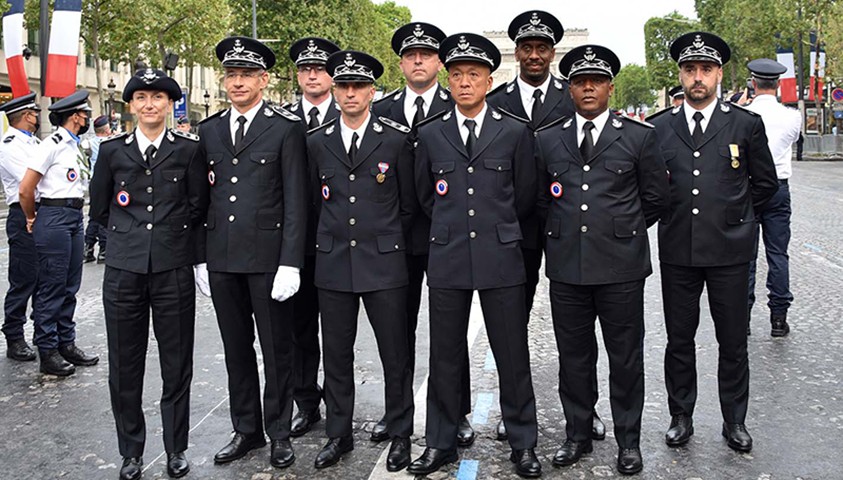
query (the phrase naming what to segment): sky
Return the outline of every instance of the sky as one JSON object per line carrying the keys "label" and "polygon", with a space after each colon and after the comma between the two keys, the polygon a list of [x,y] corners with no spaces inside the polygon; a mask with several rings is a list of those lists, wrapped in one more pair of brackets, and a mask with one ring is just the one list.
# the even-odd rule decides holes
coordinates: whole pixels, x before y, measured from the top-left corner
{"label": "sky", "polygon": [[518,14],[531,9],[547,11],[557,17],[565,28],[585,28],[589,30],[589,42],[605,46],[614,51],[624,65],[631,63],[645,65],[643,26],[649,18],[668,14],[674,10],[689,18],[696,18],[693,0],[610,0],[578,2],[567,0],[529,0],[519,1],[483,0],[393,0],[396,4],[409,7],[413,16],[413,21],[422,21],[436,25],[448,35],[463,32],[480,33],[491,30],[506,31],[511,20]]}

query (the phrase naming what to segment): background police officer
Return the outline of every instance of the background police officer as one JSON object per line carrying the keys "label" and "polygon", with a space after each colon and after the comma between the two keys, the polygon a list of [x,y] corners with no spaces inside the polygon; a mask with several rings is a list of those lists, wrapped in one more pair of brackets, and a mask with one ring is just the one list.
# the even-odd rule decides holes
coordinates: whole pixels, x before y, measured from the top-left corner
{"label": "background police officer", "polygon": [[[88,263],[96,260],[98,264],[105,262],[105,254],[107,242],[107,233],[103,225],[89,218],[85,231],[85,251],[83,262]],[[90,145],[91,153],[90,160],[92,175],[96,170],[96,163],[98,158],[100,145],[102,141],[112,135],[112,131],[107,116],[101,115],[94,120],[93,125],[95,135],[86,139]],[[94,246],[99,243],[99,251],[96,257],[94,255]]]}
{"label": "background police officer", "polygon": [[671,202],[669,213],[659,220],[659,249],[667,341],[665,355],[665,376],[671,420],[665,439],[669,447],[686,444],[693,433],[693,416],[697,393],[694,338],[699,324],[699,300],[704,286],[707,291],[719,347],[718,381],[723,425],[722,433],[731,448],[743,452],[751,450],[752,440],[744,425],[749,395],[749,374],[746,337],[747,317],[746,300],[748,263],[753,257],[756,241],[755,217],[760,208],[776,191],[778,186],[762,120],[758,115],[719,101],[716,96],[717,87],[722,78],[722,66],[730,59],[730,48],[721,38],[707,32],[691,32],[675,39],[670,48],[671,57],[679,64],[679,78],[685,92],[685,101],[682,106],[664,110],[650,119],[656,128],[670,178]]}
{"label": "background police officer", "polygon": [[574,119],[561,120],[537,132],[536,153],[540,175],[545,179],[539,186],[542,210],[549,209],[546,225],[546,274],[551,281],[550,296],[554,328],[559,350],[559,389],[565,415],[567,439],[553,460],[555,466],[571,465],[592,448],[594,367],[596,363],[594,320],[599,317],[610,366],[610,394],[616,441],[619,448],[617,467],[622,474],[635,474],[643,468],[639,446],[644,394],[643,336],[644,330],[644,279],[652,273],[647,228],[656,222],[669,203],[669,190],[666,172],[653,127],[610,112],[608,106],[614,87],[612,80],[620,68],[620,61],[610,49],[595,45],[583,45],[570,50],[560,62],[560,70],[569,81],[576,112]]}
{"label": "background police officer", "polygon": [[[84,189],[82,178],[91,175],[87,162],[79,148],[79,135],[88,129],[91,109],[87,102],[89,92],[82,90],[62,99],[50,106],[50,121],[59,128],[41,144],[22,181],[19,190],[21,207],[26,217],[26,228],[33,234],[39,261],[39,269],[33,316],[35,328],[34,344],[40,350],[40,372],[60,376],[73,375],[76,366],[93,366],[100,358],[88,354],[75,345],[76,335],[74,317],[77,293],[81,285],[83,244],[82,208],[84,204]],[[40,193],[40,205],[36,219],[35,200],[36,187]]]}
{"label": "background police officer", "polygon": [[165,126],[174,102],[181,98],[181,87],[161,70],[145,69],[136,72],[123,90],[123,98],[137,118],[138,128],[132,133],[115,136],[102,143],[91,188],[91,220],[110,227],[110,242],[103,282],[103,301],[109,348],[109,385],[120,453],[123,458],[120,479],[140,479],[146,434],[142,405],[143,381],[149,333],[149,313],[151,307],[153,327],[158,346],[163,384],[160,404],[168,474],[175,479],[185,475],[191,469],[184,453],[188,446],[190,385],[192,377],[195,312],[194,264],[204,261],[204,205],[208,186],[203,158],[195,158],[199,137]]}
{"label": "background police officer", "polygon": [[321,204],[316,239],[316,264],[315,283],[319,290],[324,356],[327,443],[315,460],[316,469],[336,464],[343,454],[353,450],[352,419],[354,407],[354,352],[359,306],[361,298],[374,331],[384,372],[386,419],[389,437],[392,441],[386,463],[389,471],[399,471],[410,463],[410,437],[413,425],[413,397],[407,338],[406,303],[407,274],[404,231],[408,226],[415,204],[410,144],[406,139],[410,129],[386,118],[374,119],[368,108],[374,95],[374,82],[383,72],[383,66],[373,57],[358,51],[339,51],[328,57],[327,68],[334,81],[334,94],[342,110],[341,117],[311,134],[308,139],[309,159],[318,176]]}
{"label": "background police officer", "polygon": [[[444,113],[453,107],[450,93],[438,84],[438,74],[442,67],[438,54],[439,45],[446,36],[437,26],[421,22],[414,22],[399,27],[394,33],[391,41],[392,49],[400,57],[399,64],[406,81],[405,87],[389,93],[371,105],[375,115],[386,117],[411,128],[411,136],[415,137],[420,122]],[[407,304],[408,332],[411,365],[410,372],[414,373],[416,334],[424,275],[427,267],[429,245],[428,238],[430,227],[429,218],[420,209],[416,209],[407,238],[407,260],[409,279]],[[459,446],[470,446],[476,436],[466,416],[471,411],[469,359],[465,356],[466,369],[461,385],[463,391],[461,408],[463,412],[457,439]],[[371,435],[373,442],[388,439],[386,421],[382,418],[375,426]]]}
{"label": "background police officer", "polygon": [[684,101],[685,95],[682,85],[679,85],[672,88],[668,91],[668,94],[671,99],[671,103],[673,107],[681,106]]}
{"label": "background police officer", "polygon": [[[35,291],[38,269],[38,261],[33,237],[26,229],[26,220],[19,202],[19,185],[36,153],[40,142],[35,134],[39,129],[40,108],[37,104],[35,94],[31,93],[12,100],[0,106],[0,111],[5,112],[10,126],[3,135],[0,145],[0,179],[3,185],[8,211],[6,222],[6,231],[9,247],[9,258],[8,275],[9,285],[4,302],[4,320],[2,330],[5,336],[7,345],[6,356],[11,359],[21,361],[33,361],[37,357],[24,338],[24,326],[26,319],[27,305]],[[36,190],[36,203],[39,194]]]}
{"label": "background police officer", "polygon": [[[292,421],[290,436],[295,437],[305,434],[322,417],[318,408],[324,394],[317,381],[320,359],[318,294],[314,282],[317,210],[318,195],[314,177],[308,185],[308,215],[304,265],[301,271],[301,284],[299,290],[292,298],[295,330],[294,341],[294,398],[298,410]],[[317,37],[306,37],[294,43],[289,50],[290,57],[296,65],[298,85],[302,92],[302,98],[287,109],[299,117],[304,126],[309,130],[331,121],[338,116],[338,107],[331,93],[331,78],[324,67],[329,55],[340,49],[333,42]]]}
{"label": "background police officer", "polygon": [[[768,306],[770,310],[771,335],[775,337],[787,336],[790,329],[787,320],[787,312],[793,299],[789,286],[789,266],[788,245],[790,238],[791,201],[788,180],[791,175],[792,145],[798,141],[801,132],[802,120],[800,111],[782,106],[776,98],[780,75],[786,71],[786,67],[771,59],[757,59],[749,62],[747,66],[751,73],[755,96],[747,109],[760,115],[764,123],[770,151],[775,165],[779,188],[759,215],[762,236],[764,243],[768,269],[766,285],[768,290]],[[750,261],[749,294],[749,313],[755,300],[755,285],[756,257]]]}
{"label": "background police officer", "polygon": [[487,105],[485,97],[492,84],[491,73],[500,65],[500,52],[487,38],[465,32],[446,38],[441,45],[439,55],[449,73],[449,83],[457,108],[419,127],[415,169],[417,194],[422,207],[431,219],[428,279],[430,306],[430,366],[425,452],[407,468],[410,473],[424,476],[457,459],[457,435],[461,413],[461,389],[467,345],[466,336],[473,293],[478,290],[488,335],[500,378],[500,404],[512,451],[511,458],[519,475],[534,477],[541,474],[541,466],[534,452],[537,439],[536,411],[530,370],[524,288],[526,277],[520,243],[522,236],[519,221],[532,213],[535,206],[535,166],[533,160],[532,132],[521,122]]}
{"label": "background police officer", "polygon": [[[215,463],[225,463],[241,458],[251,450],[265,445],[264,428],[272,441],[270,463],[279,469],[291,465],[295,458],[289,439],[292,410],[293,375],[292,370],[293,326],[291,302],[285,302],[296,293],[299,285],[299,270],[303,262],[307,215],[305,134],[299,118],[285,110],[269,106],[262,98],[269,81],[267,70],[275,64],[274,52],[260,42],[246,37],[229,37],[217,44],[216,53],[224,69],[224,87],[233,106],[208,118],[200,124],[199,156],[206,162],[210,187],[210,201],[207,217],[207,268],[212,296],[224,346],[234,437],[214,457]],[[265,383],[263,409],[256,356],[253,345],[256,324],[263,354]],[[201,282],[205,267],[200,265],[197,270]]]}

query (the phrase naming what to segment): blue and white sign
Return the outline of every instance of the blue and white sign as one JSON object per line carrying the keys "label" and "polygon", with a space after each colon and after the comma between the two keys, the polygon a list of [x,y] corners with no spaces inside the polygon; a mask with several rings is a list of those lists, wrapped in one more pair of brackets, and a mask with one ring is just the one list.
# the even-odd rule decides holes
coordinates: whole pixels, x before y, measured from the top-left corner
{"label": "blue and white sign", "polygon": [[174,118],[177,120],[182,117],[186,117],[188,112],[187,104],[189,89],[182,89],[182,95],[181,99],[174,103]]}

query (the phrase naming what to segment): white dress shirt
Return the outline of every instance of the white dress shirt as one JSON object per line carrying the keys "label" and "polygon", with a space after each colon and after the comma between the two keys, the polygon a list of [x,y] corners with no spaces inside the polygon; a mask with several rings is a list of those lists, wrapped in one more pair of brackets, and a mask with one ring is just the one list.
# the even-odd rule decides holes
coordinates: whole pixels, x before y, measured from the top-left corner
{"label": "white dress shirt", "polygon": [[340,131],[345,151],[348,152],[351,146],[351,141],[354,133],[357,133],[358,139],[356,145],[359,150],[366,129],[371,119],[371,112],[367,112],[366,118],[357,129],[353,129],[346,125],[343,119],[340,120]]}
{"label": "white dress shirt", "polygon": [[[464,121],[469,118],[460,112],[459,108],[455,108],[454,110],[461,138],[464,144],[466,143],[469,135],[469,130],[467,126],[465,126]],[[479,139],[480,134],[482,127],[488,108],[488,104],[484,103],[483,108],[476,117],[472,119],[476,122],[475,131],[475,136]]]}
{"label": "white dress shirt", "polygon": [[136,142],[141,154],[142,158],[146,161],[145,155],[146,149],[151,145],[155,145],[156,151],[160,150],[160,146],[166,132],[166,127],[160,133],[155,140],[150,140],[142,133],[140,129],[135,129],[135,134]]}
{"label": "white dress shirt", "polygon": [[785,107],[778,102],[775,96],[767,94],[756,96],[747,109],[759,114],[762,118],[764,124],[769,147],[774,161],[778,179],[787,179],[791,177],[792,171],[791,163],[792,155],[792,145],[797,142],[801,131],[802,121],[801,115],[798,110]]}
{"label": "white dress shirt", "polygon": [[[590,121],[595,125],[591,132],[594,144],[595,146],[597,144],[601,133],[609,117],[609,109],[600,114],[594,119]],[[583,127],[585,123],[590,120],[583,117],[578,113],[575,114],[577,129],[577,146],[581,145],[585,135]]]}
{"label": "white dress shirt", "polygon": [[239,124],[237,120],[240,116],[244,116],[246,119],[244,126],[243,136],[245,137],[255,117],[259,111],[264,105],[264,101],[260,101],[253,107],[245,113],[238,112],[234,107],[230,108],[229,119],[231,138],[232,144],[236,144],[235,139],[236,132],[239,127]]}
{"label": "white dress shirt", "polygon": [[315,105],[309,102],[303,95],[301,99],[302,111],[304,115],[305,124],[309,122],[310,118],[309,114],[312,108],[316,107],[318,112],[317,117],[317,122],[321,125],[323,124],[327,115],[328,109],[333,103],[333,96],[329,94],[326,100],[318,105]]}
{"label": "white dress shirt", "polygon": [[718,102],[716,100],[711,102],[708,106],[701,110],[697,110],[692,107],[686,102],[684,104],[683,109],[690,133],[692,136],[696,123],[693,117],[694,113],[699,111],[703,114],[703,118],[701,122],[701,129],[704,134],[716,106]]}
{"label": "white dress shirt", "polygon": [[404,114],[407,121],[406,125],[412,125],[413,119],[415,118],[416,110],[415,102],[417,97],[421,96],[424,102],[423,106],[425,117],[428,113],[438,87],[438,83],[434,82],[434,85],[420,95],[412,91],[409,86],[405,87],[403,102]]}
{"label": "white dress shirt", "polygon": [[533,96],[534,92],[537,88],[542,91],[542,102],[546,101],[547,92],[551,81],[551,74],[547,78],[542,84],[537,87],[528,84],[519,77],[517,78],[516,82],[519,88],[522,104],[529,119],[532,120],[532,110],[535,100]]}

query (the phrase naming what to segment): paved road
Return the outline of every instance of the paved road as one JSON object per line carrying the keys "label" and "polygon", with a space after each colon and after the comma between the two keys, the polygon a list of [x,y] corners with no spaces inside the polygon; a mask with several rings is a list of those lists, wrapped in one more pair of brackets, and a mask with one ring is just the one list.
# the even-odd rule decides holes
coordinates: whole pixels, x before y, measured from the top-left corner
{"label": "paved road", "polygon": [[[728,449],[720,435],[721,420],[716,392],[716,341],[705,304],[697,343],[700,393],[695,420],[696,434],[685,448],[669,449],[662,441],[669,420],[663,381],[663,352],[666,341],[657,273],[648,280],[645,296],[647,334],[645,340],[646,394],[642,439],[645,467],[640,479],[841,479],[840,453],[843,448],[843,334],[840,327],[843,301],[843,162],[802,162],[794,165],[793,193],[794,219],[791,259],[792,285],[796,300],[790,314],[792,332],[786,339],[771,339],[761,287],[749,344],[751,374],[750,407],[747,424],[756,444],[751,454],[740,455]],[[0,357],[0,479],[115,479],[120,465],[107,390],[106,342],[101,303],[102,266],[90,265],[86,267],[77,312],[79,345],[102,356],[102,363],[63,380],[37,374],[37,363],[20,364]],[[187,478],[264,480],[286,478],[363,479],[376,478],[410,478],[406,472],[387,474],[382,462],[387,443],[375,445],[368,442],[368,432],[383,410],[381,370],[365,313],[361,312],[356,357],[357,405],[355,415],[356,450],[334,468],[317,472],[311,463],[325,441],[323,425],[294,443],[298,458],[292,468],[277,471],[268,465],[268,447],[228,466],[213,466],[212,455],[227,441],[230,430],[225,371],[219,334],[210,302],[202,297],[199,301],[191,420],[192,430],[188,454],[193,470]],[[557,359],[545,279],[540,285],[530,325],[530,341],[540,426],[538,453],[545,467],[545,478],[593,479],[618,476],[614,469],[616,448],[611,432],[606,354],[602,352],[599,360],[600,400],[596,408],[610,426],[609,436],[576,466],[555,470],[549,462],[564,437],[564,420],[557,392]],[[508,459],[508,446],[492,439],[499,414],[496,376],[478,306],[472,316],[471,340],[473,420],[479,438],[473,446],[460,452],[461,461],[429,478],[516,478]],[[160,386],[157,345],[152,338],[148,357],[144,408],[147,416],[148,439],[145,478],[166,478],[158,406]],[[416,377],[417,406],[414,448],[422,450],[428,338],[426,307],[420,320]],[[9,252],[0,250],[0,269],[6,270]],[[759,274],[766,273],[766,263],[760,260]],[[0,286],[5,291],[5,275]]]}

